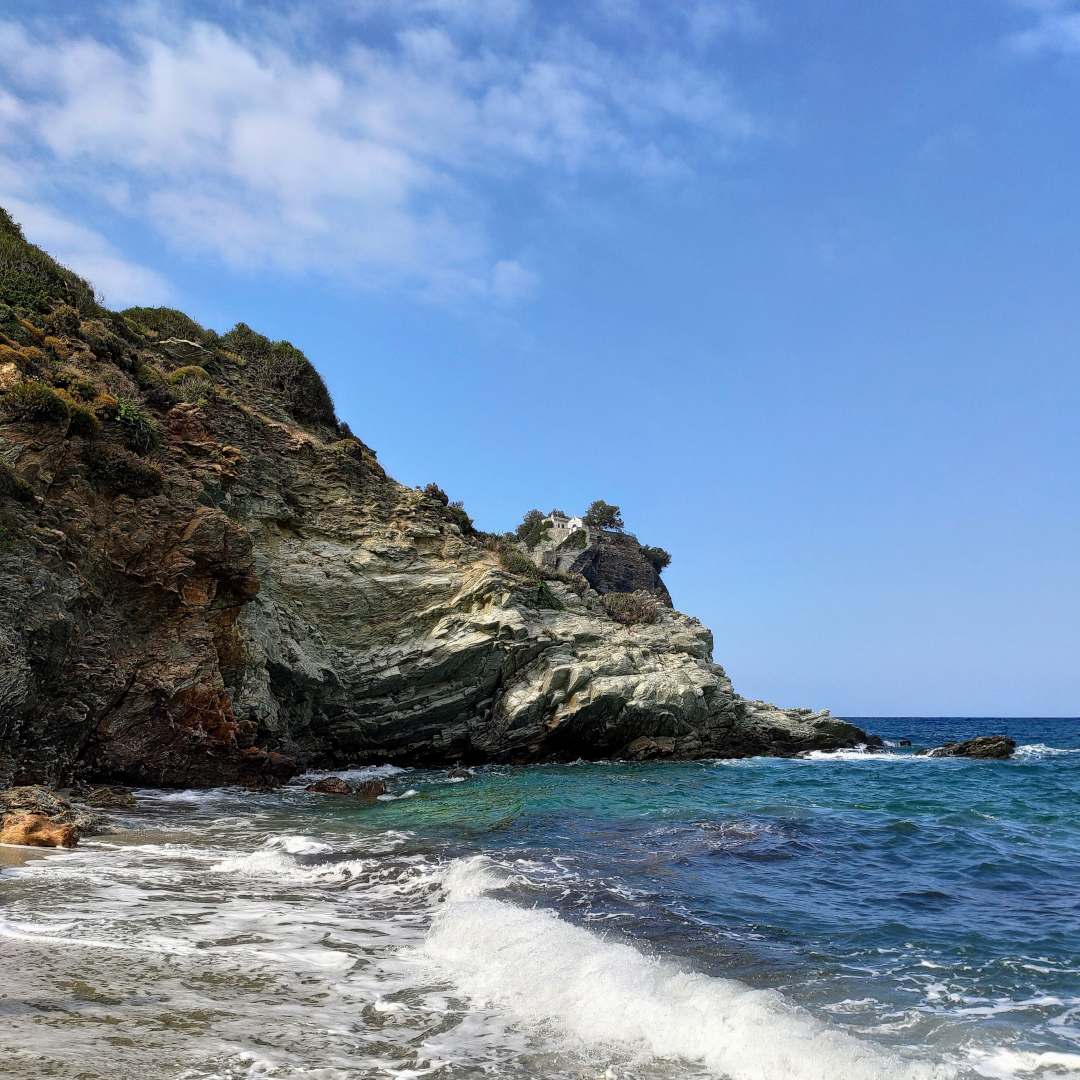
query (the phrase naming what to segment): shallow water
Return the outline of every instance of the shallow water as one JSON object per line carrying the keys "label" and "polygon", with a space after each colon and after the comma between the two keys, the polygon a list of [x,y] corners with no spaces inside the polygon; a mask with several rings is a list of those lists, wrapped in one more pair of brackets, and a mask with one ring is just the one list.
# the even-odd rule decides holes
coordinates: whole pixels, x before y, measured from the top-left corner
{"label": "shallow water", "polygon": [[805,759],[642,765],[607,764],[485,769],[458,783],[432,771],[357,770],[355,777],[384,773],[393,795],[372,805],[302,792],[141,792],[138,812],[117,817],[122,829],[70,852],[6,862],[0,880],[0,1076],[16,1078],[304,1078],[346,1080],[368,1077],[651,1078],[728,1076],[739,1080],[952,1077],[1080,1078],[1080,721],[870,720],[863,725],[893,740],[933,746],[949,737],[1005,730],[1023,744],[1016,760],[1001,763],[917,758],[898,746],[876,755],[848,752]]}

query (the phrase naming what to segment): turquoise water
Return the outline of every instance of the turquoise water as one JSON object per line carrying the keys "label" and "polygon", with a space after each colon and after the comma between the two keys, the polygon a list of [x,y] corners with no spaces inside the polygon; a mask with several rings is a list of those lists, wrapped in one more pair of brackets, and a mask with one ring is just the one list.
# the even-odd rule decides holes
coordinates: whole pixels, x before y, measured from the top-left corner
{"label": "turquoise water", "polygon": [[302,792],[146,792],[122,830],[70,853],[35,859],[0,876],[1,1075],[121,1079],[152,1074],[196,1080],[242,1077],[640,1077],[729,1076],[737,1078],[1080,1077],[1080,720],[855,720],[891,741],[927,746],[978,733],[1005,731],[1022,745],[1012,762],[916,758],[910,750],[684,764],[599,764],[483,769],[456,783],[440,772],[383,770],[392,796],[371,806]]}

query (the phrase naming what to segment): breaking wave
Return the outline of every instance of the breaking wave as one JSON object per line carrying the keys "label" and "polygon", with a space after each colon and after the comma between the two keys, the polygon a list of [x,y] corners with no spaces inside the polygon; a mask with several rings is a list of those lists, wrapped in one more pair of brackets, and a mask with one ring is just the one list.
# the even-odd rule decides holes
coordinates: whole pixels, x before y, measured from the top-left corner
{"label": "breaking wave", "polygon": [[528,1023],[553,1027],[571,1039],[589,1045],[613,1045],[646,1057],[692,1060],[735,1080],[930,1080],[955,1075],[949,1069],[900,1058],[824,1024],[771,991],[755,990],[739,982],[680,970],[671,963],[647,957],[628,945],[607,941],[544,910],[517,907],[488,895],[502,884],[485,858],[478,857],[453,863],[444,878],[447,902],[436,917],[424,949],[474,1002],[496,1005]]}

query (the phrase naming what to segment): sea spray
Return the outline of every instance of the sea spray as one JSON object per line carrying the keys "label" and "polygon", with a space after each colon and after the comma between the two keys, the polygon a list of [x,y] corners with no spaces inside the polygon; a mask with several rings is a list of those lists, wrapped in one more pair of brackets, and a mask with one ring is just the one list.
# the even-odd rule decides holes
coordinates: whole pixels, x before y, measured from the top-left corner
{"label": "sea spray", "polygon": [[424,948],[474,1001],[503,1007],[524,1021],[554,1027],[585,1044],[615,1046],[655,1057],[693,1059],[734,1080],[930,1080],[955,1075],[944,1067],[902,1060],[814,1019],[773,992],[750,989],[742,983],[679,970],[673,964],[647,957],[628,945],[611,942],[563,920],[551,911],[518,907],[488,895],[503,884],[487,859],[477,857],[453,863],[445,877],[446,903],[437,916]]}

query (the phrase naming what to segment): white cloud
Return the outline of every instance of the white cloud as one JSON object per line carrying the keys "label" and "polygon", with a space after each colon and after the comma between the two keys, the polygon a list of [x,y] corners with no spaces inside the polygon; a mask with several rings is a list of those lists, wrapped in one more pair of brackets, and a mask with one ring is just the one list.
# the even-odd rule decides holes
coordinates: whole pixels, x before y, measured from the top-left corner
{"label": "white cloud", "polygon": [[1033,13],[1035,20],[1030,26],[1009,36],[1008,42],[1016,51],[1027,54],[1054,52],[1069,54],[1080,54],[1080,6],[1072,0],[1014,0],[1014,4]]}
{"label": "white cloud", "polygon": [[124,307],[136,304],[159,304],[168,299],[171,292],[168,282],[154,270],[125,259],[100,234],[45,207],[27,202],[12,194],[0,192],[0,202],[20,224],[29,238],[47,250],[59,261],[90,281],[109,305]]}
{"label": "white cloud", "polygon": [[[132,19],[79,34],[70,25],[33,19],[0,23],[0,47],[8,61],[0,79],[0,149],[9,164],[30,145],[52,176],[28,201],[48,204],[69,183],[144,222],[176,250],[199,258],[208,252],[235,266],[321,273],[370,287],[405,284],[437,297],[488,297],[503,302],[530,295],[538,285],[534,273],[496,249],[489,224],[506,180],[524,177],[546,186],[600,172],[653,177],[685,172],[731,144],[760,134],[761,125],[738,105],[716,69],[693,58],[703,40],[749,28],[754,10],[746,0],[703,0],[651,16],[664,24],[655,40],[617,49],[589,35],[596,18],[570,25],[527,0],[340,0],[324,9],[277,10],[275,19],[241,20],[243,31],[142,4]],[[96,265],[118,292],[153,282],[132,270],[126,277],[115,253],[86,243],[79,254],[85,266],[96,249]],[[612,15],[600,0],[593,15],[614,27],[636,4]]]}

